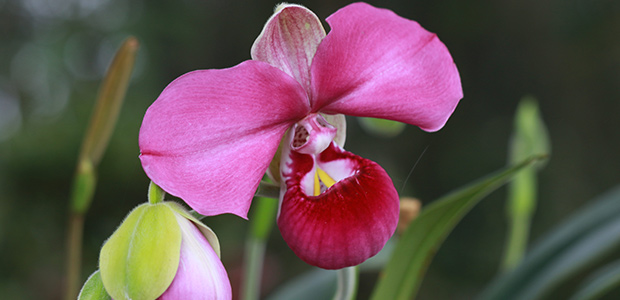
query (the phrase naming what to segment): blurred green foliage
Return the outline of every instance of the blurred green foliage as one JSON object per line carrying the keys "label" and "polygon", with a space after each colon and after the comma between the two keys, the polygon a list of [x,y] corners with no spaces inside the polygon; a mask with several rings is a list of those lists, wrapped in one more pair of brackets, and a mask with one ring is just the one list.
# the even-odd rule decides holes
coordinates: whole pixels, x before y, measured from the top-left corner
{"label": "blurred green foliage", "polygon": [[[144,111],[170,81],[184,73],[196,69],[229,67],[249,58],[249,48],[278,1],[56,0],[0,0],[0,247],[0,295],[8,299],[59,299],[62,293],[65,229],[71,182],[81,140],[86,129],[101,77],[120,41],[134,34],[141,44],[131,85],[108,149],[98,169],[98,186],[85,225],[83,280],[96,269],[99,248],[133,207],[145,201],[149,182],[138,161],[138,131]],[[346,149],[383,165],[401,194],[420,197],[424,203],[504,165],[516,105],[524,94],[536,95],[554,146],[553,158],[539,176],[539,203],[532,221],[531,240],[535,242],[545,232],[595,196],[617,184],[620,177],[620,136],[616,132],[620,125],[620,15],[620,3],[614,0],[486,1],[420,1],[392,0],[369,2],[415,20],[437,35],[449,48],[461,74],[465,96],[444,129],[431,135],[409,125],[395,138],[388,139],[371,136],[349,119]],[[497,272],[507,227],[502,193],[496,193],[467,215],[442,246],[429,269],[417,299],[461,299],[476,296]],[[224,262],[237,294],[247,221],[228,214],[204,220],[220,237]],[[275,230],[270,238],[266,255],[263,292],[268,294],[276,285],[309,268],[290,251]],[[314,1],[300,1],[323,19],[349,1]],[[367,297],[377,276],[361,275],[359,299]],[[428,145],[427,150],[409,177],[410,170]],[[610,254],[607,260],[618,259],[619,254]]]}

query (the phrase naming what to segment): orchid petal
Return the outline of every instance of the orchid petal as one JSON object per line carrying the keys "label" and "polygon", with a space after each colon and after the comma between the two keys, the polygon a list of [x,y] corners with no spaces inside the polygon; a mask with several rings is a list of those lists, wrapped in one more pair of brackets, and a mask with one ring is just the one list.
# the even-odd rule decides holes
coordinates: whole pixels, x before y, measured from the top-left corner
{"label": "orchid petal", "polygon": [[325,31],[320,21],[314,13],[303,6],[291,4],[282,4],[277,7],[275,12],[264,26],[263,30],[252,46],[251,51],[252,59],[266,62],[280,69],[295,78],[304,88],[309,94],[310,90],[310,68],[314,55],[319,44],[325,36]]}
{"label": "orchid petal", "polygon": [[171,299],[231,299],[232,295],[230,281],[223,265],[216,253],[200,230],[189,220],[182,216],[177,214],[176,216],[182,235],[179,266],[174,279],[168,288],[159,298],[160,300]]}
{"label": "orchid petal", "polygon": [[453,60],[444,44],[438,39],[436,35],[425,30],[418,23],[403,18],[386,9],[379,9],[364,3],[354,3],[343,8],[326,19],[332,29],[323,40],[316,52],[311,69],[312,95],[312,110],[327,113],[340,113],[348,115],[389,119],[416,125],[424,130],[431,131],[439,130],[443,126],[463,95],[458,72]]}
{"label": "orchid petal", "polygon": [[394,232],[397,225],[399,210],[399,202],[398,195],[389,176],[378,164],[345,151],[333,143],[315,159],[318,167],[328,172],[337,182],[318,196],[308,195],[308,176],[314,176],[317,167],[312,156],[292,151],[282,153],[289,155],[289,161],[282,161],[287,164],[283,169],[283,177],[286,181],[286,187],[283,192],[278,224],[283,238],[296,255],[309,264],[327,269],[337,269],[359,264],[379,252]]}
{"label": "orchid petal", "polygon": [[302,87],[292,78],[281,71],[263,62],[247,61],[232,68],[220,70],[205,70],[190,72],[172,82],[146,112],[140,131],[139,141],[141,152],[140,158],[144,169],[149,178],[168,193],[180,197],[195,210],[204,215],[231,213],[246,218],[252,197],[287,128],[308,113],[307,97]]}

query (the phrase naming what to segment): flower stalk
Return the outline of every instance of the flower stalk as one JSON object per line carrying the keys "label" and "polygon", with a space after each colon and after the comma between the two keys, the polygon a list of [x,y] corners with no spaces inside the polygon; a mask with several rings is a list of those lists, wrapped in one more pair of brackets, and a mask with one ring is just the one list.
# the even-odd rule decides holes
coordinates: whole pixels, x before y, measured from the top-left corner
{"label": "flower stalk", "polygon": [[165,195],[165,193],[161,188],[151,181],[149,185],[148,196],[148,200],[150,204],[155,204],[163,202]]}
{"label": "flower stalk", "polygon": [[74,179],[70,201],[68,227],[67,231],[66,274],[65,299],[75,299],[79,288],[81,263],[82,243],[84,216],[91,204],[96,184],[96,169],[104,153],[116,123],[125,95],[133,68],[138,47],[138,42],[136,38],[128,37],[118,51],[111,64],[101,85],[93,114],[82,144]]}
{"label": "flower stalk", "polygon": [[249,234],[246,241],[244,263],[244,272],[241,295],[243,300],[252,300],[259,299],[260,295],[260,287],[262,276],[265,249],[269,235],[273,227],[278,206],[278,202],[274,199],[259,197],[251,221]]}
{"label": "flower stalk", "polygon": [[351,300],[355,299],[358,283],[358,266],[342,268],[337,271],[337,289],[333,299],[336,300]]}
{"label": "flower stalk", "polygon": [[[544,165],[546,160],[528,167],[516,176],[509,186],[506,210],[507,218],[509,223],[508,232],[502,264],[502,270],[507,271],[515,267],[521,260],[527,248],[531,223],[537,204],[537,169]],[[547,155],[550,151],[550,144],[545,126],[540,114],[536,100],[531,97],[524,97],[519,104],[514,122],[514,131],[511,141],[509,152],[509,162],[513,164],[533,155]]]}

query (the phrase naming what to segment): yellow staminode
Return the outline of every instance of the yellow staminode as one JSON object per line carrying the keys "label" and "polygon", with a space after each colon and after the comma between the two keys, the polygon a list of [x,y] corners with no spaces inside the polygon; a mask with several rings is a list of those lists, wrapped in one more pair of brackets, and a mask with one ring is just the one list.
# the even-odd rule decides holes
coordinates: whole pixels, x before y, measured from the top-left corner
{"label": "yellow staminode", "polygon": [[328,188],[335,184],[336,182],[334,179],[329,176],[326,172],[319,168],[317,168],[315,173],[314,196],[317,196],[321,194],[321,183],[327,187]]}

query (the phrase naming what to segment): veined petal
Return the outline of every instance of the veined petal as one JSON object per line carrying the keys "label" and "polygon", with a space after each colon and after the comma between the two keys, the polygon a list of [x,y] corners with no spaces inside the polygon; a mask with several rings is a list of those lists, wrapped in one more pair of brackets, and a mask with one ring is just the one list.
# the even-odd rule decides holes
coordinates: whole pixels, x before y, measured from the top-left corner
{"label": "veined petal", "polygon": [[162,300],[169,299],[201,299],[226,300],[232,298],[231,285],[225,269],[220,259],[203,234],[191,221],[177,214],[176,217],[180,227],[182,235],[179,266],[174,279],[168,288],[158,299]]}
{"label": "veined petal", "polygon": [[181,198],[194,209],[204,215],[232,213],[245,218],[255,191],[286,129],[308,113],[307,97],[302,87],[292,78],[281,71],[265,63],[256,61],[247,61],[232,68],[220,70],[205,70],[190,72],[172,82],[146,112],[140,131],[139,141],[142,165],[149,178],[167,192]]}
{"label": "veined petal", "polygon": [[327,113],[340,113],[349,115],[390,119],[416,125],[427,131],[435,131],[443,126],[463,95],[458,71],[448,50],[436,35],[425,30],[416,22],[402,18],[389,10],[376,8],[364,3],[354,3],[343,8],[326,19],[332,29],[323,40],[316,52],[311,69],[312,79],[312,110]]}
{"label": "veined petal", "polygon": [[266,62],[282,70],[293,77],[310,93],[310,68],[314,55],[319,44],[325,36],[325,31],[316,15],[313,12],[302,6],[293,4],[280,4],[274,13],[264,26],[263,30],[252,46],[251,51],[252,59]]}
{"label": "veined petal", "polygon": [[[397,193],[390,178],[378,164],[345,151],[333,143],[316,158],[316,166],[313,156],[292,151],[287,153],[290,159],[283,170],[283,177],[287,182],[283,192],[278,223],[282,236],[292,250],[305,262],[326,269],[338,269],[359,264],[379,252],[394,232],[397,225],[399,210],[399,201]],[[312,196],[307,187],[318,168],[326,171],[337,182],[317,196]]]}

